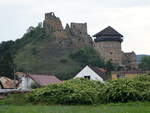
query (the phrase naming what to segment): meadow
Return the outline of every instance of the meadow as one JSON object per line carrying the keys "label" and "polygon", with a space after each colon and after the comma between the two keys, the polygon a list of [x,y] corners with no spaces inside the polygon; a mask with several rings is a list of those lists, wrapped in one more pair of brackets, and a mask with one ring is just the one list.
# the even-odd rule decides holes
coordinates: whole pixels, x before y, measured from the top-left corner
{"label": "meadow", "polygon": [[13,105],[1,105],[0,108],[0,113],[150,113],[150,103],[148,102],[133,102],[131,103],[123,103],[111,104],[93,105],[82,105],[78,106],[68,105],[64,106],[58,105],[48,105],[50,106],[42,105],[27,105],[23,106]]}

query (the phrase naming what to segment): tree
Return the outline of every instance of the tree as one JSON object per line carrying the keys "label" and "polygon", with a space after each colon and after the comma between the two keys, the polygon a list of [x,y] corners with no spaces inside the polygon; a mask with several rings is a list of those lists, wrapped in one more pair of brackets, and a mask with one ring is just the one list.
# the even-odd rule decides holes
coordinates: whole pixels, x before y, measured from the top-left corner
{"label": "tree", "polygon": [[142,59],[140,64],[139,65],[139,69],[144,70],[150,70],[150,56],[144,56]]}
{"label": "tree", "polygon": [[85,46],[87,47],[84,47],[75,52],[70,55],[71,58],[76,61],[80,63],[81,63],[82,66],[89,65],[99,67],[103,67],[104,68],[105,67],[105,63],[103,59],[102,60],[98,54],[95,49],[89,46]]}
{"label": "tree", "polygon": [[12,41],[8,41],[6,42],[2,42],[0,45],[0,76],[6,76],[10,78],[13,78],[14,70],[13,54],[14,50],[13,49],[14,42]]}
{"label": "tree", "polygon": [[108,61],[107,61],[105,65],[105,69],[107,70],[107,74],[110,75],[111,75],[111,71],[113,71],[115,67],[114,66],[110,60]]}

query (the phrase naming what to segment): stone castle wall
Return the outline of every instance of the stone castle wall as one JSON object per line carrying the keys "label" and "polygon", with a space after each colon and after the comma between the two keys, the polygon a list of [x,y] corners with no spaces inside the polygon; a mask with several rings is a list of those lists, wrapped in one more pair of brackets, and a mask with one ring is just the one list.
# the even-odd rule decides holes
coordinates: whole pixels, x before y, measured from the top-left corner
{"label": "stone castle wall", "polygon": [[95,48],[103,59],[105,60],[105,62],[110,60],[112,63],[117,65],[124,66],[124,68],[128,70],[129,68],[129,70],[132,69],[137,69],[136,56],[137,55],[133,52],[126,53],[122,52],[121,45],[121,43],[120,42],[110,41],[106,41],[108,42],[102,41],[104,42],[99,42],[95,44]]}
{"label": "stone castle wall", "polygon": [[99,42],[95,44],[95,49],[99,52],[101,57],[104,58],[105,61],[107,61],[111,60],[112,62],[113,63],[119,65],[123,64],[122,63],[122,56],[121,47],[121,43],[119,42],[112,41],[109,41],[105,42]]}
{"label": "stone castle wall", "polygon": [[[70,47],[80,48],[86,45],[93,45],[93,41],[89,34],[88,36],[87,29],[87,23],[72,23],[69,25],[68,23],[65,28],[65,30],[63,27],[60,19],[58,17],[57,18],[53,12],[49,13],[46,13],[45,15],[45,19],[43,23],[43,25],[44,29],[47,34],[51,34],[57,38],[56,40],[62,44],[64,44],[61,46],[65,46],[67,45]],[[120,65],[124,65],[128,67],[130,66],[132,67],[136,67],[136,57],[135,53],[123,53],[121,47],[121,43],[116,41],[108,41],[106,42],[105,41],[101,42],[95,43],[95,47],[94,47],[99,53],[102,58],[104,58],[105,61],[107,61],[111,60],[113,64]]]}
{"label": "stone castle wall", "polygon": [[122,64],[126,66],[127,69],[133,69],[131,68],[135,69],[134,68],[136,69],[137,67],[136,58],[136,54],[134,52],[130,52],[128,53],[123,53],[122,56]]}
{"label": "stone castle wall", "polygon": [[60,19],[58,17],[57,18],[53,12],[49,13],[46,13],[45,15],[45,19],[43,23],[43,27],[46,33],[49,35],[54,36],[52,37],[56,38],[56,41],[61,43],[62,45],[63,46],[68,45],[68,47],[76,48],[80,48],[86,45],[92,45],[92,39],[89,34],[88,36],[87,29],[87,24],[85,23],[76,23],[66,24],[65,30],[63,27]]}
{"label": "stone castle wall", "polygon": [[43,23],[43,26],[47,34],[57,31],[63,31],[63,27],[60,19],[58,17],[57,18],[53,12],[49,13],[46,13],[45,15],[45,19]]}
{"label": "stone castle wall", "polygon": [[76,36],[81,35],[79,36],[83,35],[87,35],[87,23],[71,23],[71,24],[70,28],[73,35],[78,35]]}

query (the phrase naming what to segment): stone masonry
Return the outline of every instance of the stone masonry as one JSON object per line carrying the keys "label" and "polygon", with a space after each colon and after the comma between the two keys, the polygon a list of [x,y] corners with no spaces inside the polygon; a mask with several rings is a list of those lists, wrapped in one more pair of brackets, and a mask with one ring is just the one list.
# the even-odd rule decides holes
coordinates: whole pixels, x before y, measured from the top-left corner
{"label": "stone masonry", "polygon": [[58,17],[57,18],[53,12],[49,13],[46,13],[45,15],[45,19],[43,23],[43,25],[44,29],[47,34],[52,36],[56,38],[56,41],[62,43],[60,44],[64,44],[61,46],[65,46],[68,45],[68,47],[79,48],[80,48],[86,45],[92,45],[92,39],[89,34],[88,36],[87,29],[87,24],[85,23],[76,23],[66,24],[65,30],[63,27],[60,19]]}
{"label": "stone masonry", "polygon": [[103,59],[106,61],[104,62],[110,61],[115,65],[120,66],[125,68],[123,69],[135,69],[137,68],[136,59],[136,54],[133,52],[125,53],[122,51],[122,47],[121,44],[123,41],[123,35],[122,35],[110,26],[106,28],[93,36],[96,37],[95,42],[95,48]]}
{"label": "stone masonry", "polygon": [[46,13],[45,15],[45,19],[43,23],[43,26],[46,33],[54,37],[56,42],[60,46],[67,48],[79,48],[83,47],[87,45],[89,46],[93,46],[93,42],[94,43],[94,47],[105,61],[109,61],[110,60],[113,64],[129,68],[134,69],[132,68],[137,68],[136,59],[136,55],[134,52],[128,53],[126,53],[122,52],[122,49],[121,44],[123,40],[123,36],[110,26],[98,33],[93,36],[97,38],[93,41],[90,35],[88,35],[87,30],[87,23],[76,23],[66,24],[65,29],[63,27],[60,19],[58,17],[57,18],[53,12],[50,13]]}
{"label": "stone masonry", "polygon": [[105,42],[100,42],[95,44],[95,49],[99,52],[101,57],[104,58],[105,62],[110,60],[113,64],[120,65],[122,65],[122,56],[121,43],[113,41],[107,41],[107,43]]}
{"label": "stone masonry", "polygon": [[131,68],[135,68],[136,69],[138,67],[136,61],[136,56],[135,52],[129,52],[127,53],[122,53],[122,64],[126,66],[126,69],[130,70]]}
{"label": "stone masonry", "polygon": [[56,31],[63,31],[63,27],[61,22],[59,18],[55,16],[56,15],[52,12],[50,13],[46,13],[45,15],[45,19],[43,23],[43,26],[47,34],[49,34]]}

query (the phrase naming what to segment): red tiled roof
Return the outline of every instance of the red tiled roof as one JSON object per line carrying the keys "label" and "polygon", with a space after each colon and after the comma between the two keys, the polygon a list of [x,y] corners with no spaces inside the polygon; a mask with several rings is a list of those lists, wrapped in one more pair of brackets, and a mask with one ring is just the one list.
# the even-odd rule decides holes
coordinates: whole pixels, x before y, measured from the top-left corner
{"label": "red tiled roof", "polygon": [[56,83],[60,83],[62,81],[60,80],[55,76],[47,75],[35,75],[29,74],[28,76],[33,80],[39,84],[39,85],[44,86],[50,84]]}

